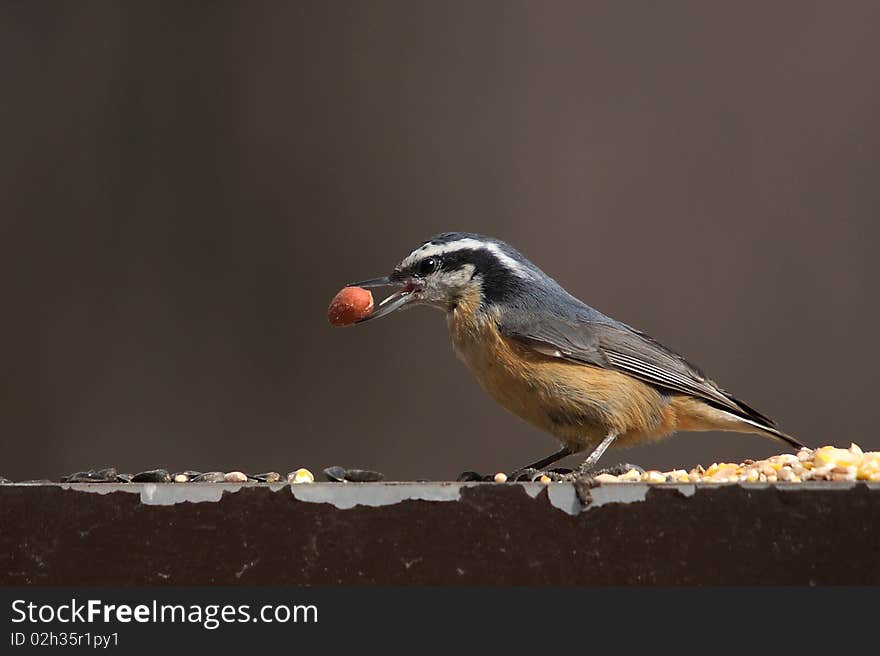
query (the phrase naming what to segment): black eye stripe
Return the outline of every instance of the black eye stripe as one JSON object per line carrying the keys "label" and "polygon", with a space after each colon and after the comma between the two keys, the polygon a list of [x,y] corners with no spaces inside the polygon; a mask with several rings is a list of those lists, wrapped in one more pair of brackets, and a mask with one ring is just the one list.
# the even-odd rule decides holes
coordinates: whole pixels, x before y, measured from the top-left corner
{"label": "black eye stripe", "polygon": [[471,279],[481,275],[483,295],[487,301],[504,301],[512,294],[519,283],[519,279],[511,273],[503,263],[488,249],[462,249],[444,254],[442,261],[442,270],[447,271],[454,271],[470,263],[474,268]]}
{"label": "black eye stripe", "polygon": [[482,269],[497,261],[488,251],[481,249],[462,249],[450,252],[443,256],[442,267],[444,271],[454,271],[465,265],[470,264],[474,266],[476,270]]}

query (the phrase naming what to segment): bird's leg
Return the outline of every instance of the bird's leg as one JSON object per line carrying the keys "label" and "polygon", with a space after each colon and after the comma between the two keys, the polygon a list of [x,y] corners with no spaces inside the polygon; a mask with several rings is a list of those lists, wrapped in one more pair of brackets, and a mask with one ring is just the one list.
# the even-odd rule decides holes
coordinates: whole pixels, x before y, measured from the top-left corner
{"label": "bird's leg", "polygon": [[602,441],[590,454],[572,473],[560,477],[560,480],[574,481],[587,479],[591,479],[600,472],[593,471],[597,463],[601,457],[617,436],[616,433],[610,432]]}
{"label": "bird's leg", "polygon": [[545,468],[549,465],[554,463],[570,455],[573,453],[568,446],[563,446],[560,450],[521,469],[531,469],[540,470]]}
{"label": "bird's leg", "polygon": [[582,475],[586,474],[592,471],[601,457],[617,436],[617,433],[610,432],[603,440],[577,468],[576,472]]}
{"label": "bird's leg", "polygon": [[509,480],[520,480],[518,479],[530,480],[534,477],[541,474],[541,470],[550,465],[570,455],[573,453],[568,446],[563,446],[560,450],[550,455],[531,464],[516,470],[509,475]]}

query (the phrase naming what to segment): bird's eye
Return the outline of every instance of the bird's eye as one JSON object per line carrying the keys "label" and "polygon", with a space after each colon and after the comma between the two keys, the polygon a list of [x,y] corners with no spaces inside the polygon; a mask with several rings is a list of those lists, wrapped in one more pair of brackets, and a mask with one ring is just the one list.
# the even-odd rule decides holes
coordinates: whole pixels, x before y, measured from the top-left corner
{"label": "bird's eye", "polygon": [[439,259],[434,257],[429,257],[419,261],[417,268],[417,275],[424,277],[438,270],[440,263]]}

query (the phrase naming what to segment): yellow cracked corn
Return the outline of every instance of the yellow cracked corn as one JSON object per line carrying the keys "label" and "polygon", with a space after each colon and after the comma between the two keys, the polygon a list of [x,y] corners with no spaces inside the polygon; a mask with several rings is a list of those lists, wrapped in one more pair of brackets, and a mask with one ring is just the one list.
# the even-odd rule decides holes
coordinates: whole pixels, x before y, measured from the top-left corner
{"label": "yellow cracked corn", "polygon": [[307,469],[301,468],[288,474],[287,479],[288,483],[295,484],[305,484],[314,482],[314,475]]}

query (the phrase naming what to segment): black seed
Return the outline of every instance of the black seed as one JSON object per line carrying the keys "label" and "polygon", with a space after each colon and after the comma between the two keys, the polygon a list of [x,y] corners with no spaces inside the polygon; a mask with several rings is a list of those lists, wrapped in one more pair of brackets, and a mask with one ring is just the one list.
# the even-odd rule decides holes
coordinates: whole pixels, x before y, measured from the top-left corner
{"label": "black seed", "polygon": [[484,481],[484,476],[474,471],[465,471],[460,474],[455,481],[462,482]]}
{"label": "black seed", "polygon": [[77,472],[70,474],[61,476],[61,481],[66,483],[83,482],[89,482],[94,480],[95,471],[90,470],[88,471]]}
{"label": "black seed", "polygon": [[155,470],[151,470],[138,473],[132,477],[131,482],[171,482],[171,477],[169,473],[166,469],[157,469]]}
{"label": "black seed", "polygon": [[129,473],[120,473],[122,474],[117,474],[116,481],[122,483],[130,483],[133,477],[133,475]]}
{"label": "black seed", "polygon": [[322,472],[326,479],[331,482],[345,482],[346,470],[340,466],[332,466],[324,469]]}
{"label": "black seed", "polygon": [[62,477],[62,482],[75,483],[104,482],[112,482],[116,480],[116,470],[111,468],[98,471],[90,470],[78,472]]}
{"label": "black seed", "polygon": [[550,469],[547,471],[558,474],[563,475],[571,474],[574,470],[570,468],[560,467],[556,468]]}
{"label": "black seed", "polygon": [[249,478],[251,478],[259,482],[270,483],[278,482],[281,477],[280,473],[276,472],[265,472],[267,473],[255,474]]}
{"label": "black seed", "polygon": [[193,478],[190,482],[206,482],[210,483],[223,482],[225,481],[225,472],[207,472]]}
{"label": "black seed", "polygon": [[385,477],[382,473],[370,470],[350,469],[345,471],[345,480],[352,482],[375,482],[380,481]]}

